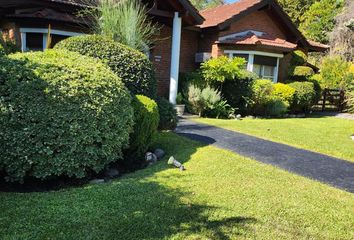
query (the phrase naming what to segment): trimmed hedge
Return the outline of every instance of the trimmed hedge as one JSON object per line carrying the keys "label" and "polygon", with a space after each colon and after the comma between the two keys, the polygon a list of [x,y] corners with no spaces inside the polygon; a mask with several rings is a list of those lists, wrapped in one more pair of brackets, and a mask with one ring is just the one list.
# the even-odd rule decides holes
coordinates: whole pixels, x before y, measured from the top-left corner
{"label": "trimmed hedge", "polygon": [[82,35],[84,36],[71,37],[60,42],[54,47],[57,49],[68,49],[66,50],[77,52],[81,54],[100,59],[106,62],[108,65],[123,81],[132,94],[140,94],[155,99],[156,95],[157,83],[155,78],[152,64],[148,58],[143,53],[121,44],[102,36],[96,35]]}
{"label": "trimmed hedge", "polygon": [[290,106],[291,111],[294,112],[309,112],[312,106],[316,103],[317,99],[317,94],[315,88],[315,84],[312,82],[294,82],[289,84],[289,86],[295,89],[295,91],[294,100]]}
{"label": "trimmed hedge", "polygon": [[161,97],[158,97],[157,100],[159,111],[160,118],[159,127],[160,130],[174,130],[177,126],[178,119],[176,109],[175,111],[174,105],[165,99]]}
{"label": "trimmed hedge", "polygon": [[308,59],[307,55],[303,52],[301,50],[297,50],[293,52],[292,51],[292,56],[290,64],[292,65],[290,66],[300,66],[306,63]]}
{"label": "trimmed hedge", "polygon": [[296,67],[295,68],[293,73],[293,77],[300,78],[304,78],[306,79],[315,74],[314,70],[310,67],[306,66],[298,66]]}
{"label": "trimmed hedge", "polygon": [[273,85],[273,87],[272,96],[277,97],[288,104],[289,105],[293,102],[295,93],[295,89],[288,85],[281,83],[277,83]]}
{"label": "trimmed hedge", "polygon": [[130,140],[129,149],[126,150],[124,154],[124,165],[129,168],[133,168],[140,167],[145,160],[144,155],[150,146],[157,131],[159,123],[159,114],[158,107],[155,101],[145,96],[141,95],[136,95],[138,96],[133,97],[132,105],[134,109],[134,118],[135,122],[134,129],[130,136]]}
{"label": "trimmed hedge", "polygon": [[123,158],[122,149],[127,147],[133,126],[133,110],[131,106],[131,96],[121,80],[112,71],[99,61],[71,52],[59,50],[51,50],[43,52],[10,55],[8,58],[0,58],[0,172],[4,172],[8,181],[22,181],[27,177],[46,179],[58,176],[64,176],[81,178],[87,176],[91,171],[98,172],[108,164]]}

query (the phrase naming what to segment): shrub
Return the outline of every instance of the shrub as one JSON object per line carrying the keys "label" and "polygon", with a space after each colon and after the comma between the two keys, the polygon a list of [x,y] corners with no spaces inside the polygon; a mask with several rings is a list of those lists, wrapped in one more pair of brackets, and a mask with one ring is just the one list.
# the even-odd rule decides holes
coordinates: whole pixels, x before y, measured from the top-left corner
{"label": "shrub", "polygon": [[159,114],[158,107],[155,101],[145,96],[141,95],[137,95],[136,97],[133,97],[132,105],[134,109],[134,122],[135,122],[133,131],[130,136],[130,140],[129,147],[124,153],[124,165],[131,168],[139,167],[144,161],[144,155],[150,146],[155,135],[159,124]]}
{"label": "shrub", "polygon": [[292,57],[290,63],[291,66],[301,66],[305,64],[307,62],[308,58],[306,54],[302,51],[301,50],[297,50],[292,52]]}
{"label": "shrub", "polygon": [[131,96],[121,80],[101,62],[72,52],[53,50],[43,52],[11,55],[7,58],[0,58],[0,132],[0,171],[4,172],[10,181],[23,181],[25,177],[32,177],[40,179],[46,179],[57,176],[65,176],[82,178],[92,171],[100,172],[107,164],[122,159],[122,149],[127,146],[133,123],[133,110],[131,106]]}
{"label": "shrub", "polygon": [[2,45],[0,43],[0,57],[6,55],[5,51]]}
{"label": "shrub", "polygon": [[313,75],[315,74],[313,69],[311,67],[305,66],[298,66],[294,68],[294,71],[292,77],[294,78],[307,79]]}
{"label": "shrub", "polygon": [[288,85],[281,83],[277,83],[273,85],[272,95],[273,97],[277,97],[282,101],[290,105],[293,102],[295,93],[295,89]]}
{"label": "shrub", "polygon": [[159,112],[160,120],[159,125],[159,129],[162,130],[173,130],[176,128],[178,120],[177,115],[177,113],[174,107],[175,106],[165,99],[161,97],[159,97],[158,96],[157,101]]}
{"label": "shrub", "polygon": [[111,69],[121,78],[129,90],[134,94],[139,94],[147,96],[154,99],[156,96],[156,80],[154,75],[152,63],[149,60],[145,55],[138,51],[121,44],[115,42],[102,36],[94,35],[81,36],[73,37],[63,40],[54,47],[60,49],[68,49],[66,50],[77,52],[81,54],[100,59],[106,62]]}
{"label": "shrub", "polygon": [[201,72],[203,77],[207,83],[212,84],[219,83],[223,83],[227,80],[232,80],[236,78],[244,75],[246,71],[245,71],[244,67],[246,63],[245,59],[241,58],[231,58],[224,56],[222,56],[217,58],[213,58],[201,64]]}
{"label": "shrub", "polygon": [[295,89],[295,93],[294,100],[290,106],[291,111],[296,112],[306,112],[310,111],[311,107],[316,103],[316,95],[317,95],[315,90],[314,83],[312,82],[294,82],[289,84],[289,86]]}
{"label": "shrub", "polygon": [[202,90],[194,85],[190,85],[188,94],[188,98],[189,104],[194,113],[200,114],[198,116],[203,116],[217,118],[228,118],[232,113],[234,115],[235,109],[230,106],[227,102],[221,98],[221,93],[218,91],[208,86]]}
{"label": "shrub", "polygon": [[275,84],[270,80],[259,79],[255,81],[252,87],[252,95],[250,103],[252,113],[257,115],[268,116],[279,116],[287,111],[289,104],[285,99],[289,97],[289,93],[286,91],[290,91],[289,89],[280,84]]}
{"label": "shrub", "polygon": [[319,77],[319,81],[322,88],[346,89],[350,83],[354,81],[354,70],[351,72],[351,63],[345,61],[339,56],[329,56],[322,59],[321,70]]}

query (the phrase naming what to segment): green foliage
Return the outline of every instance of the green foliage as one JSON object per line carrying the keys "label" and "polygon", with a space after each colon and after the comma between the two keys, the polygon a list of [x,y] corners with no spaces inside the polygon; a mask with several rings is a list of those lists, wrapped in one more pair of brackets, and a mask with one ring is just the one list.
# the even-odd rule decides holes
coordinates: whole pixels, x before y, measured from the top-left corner
{"label": "green foliage", "polygon": [[127,146],[133,123],[133,110],[131,106],[131,96],[121,80],[101,62],[76,53],[59,50],[50,50],[43,52],[11,55],[7,58],[0,58],[0,170],[6,173],[8,181],[23,181],[25,177],[44,179],[62,175],[80,178],[85,177],[91,171],[100,172],[107,164],[122,159],[122,149]]}
{"label": "green foliage", "polygon": [[104,37],[96,35],[86,35],[84,36],[73,37],[63,40],[54,47],[58,49],[65,49],[77,52],[81,54],[100,59],[107,63],[110,68],[121,78],[129,90],[134,94],[139,94],[147,96],[154,99],[156,96],[156,80],[155,78],[152,64],[145,55],[133,49]]}
{"label": "green foliage", "polygon": [[306,54],[302,51],[300,50],[296,50],[296,51],[291,52],[292,56],[290,63],[291,66],[301,66],[305,64],[307,62],[308,58]]}
{"label": "green foliage", "polygon": [[157,131],[159,123],[159,112],[158,107],[155,101],[145,96],[141,95],[136,95],[138,96],[133,97],[132,105],[134,110],[134,122],[135,122],[133,131],[130,136],[130,140],[129,147],[124,153],[124,165],[130,168],[140,167],[143,163],[145,159],[144,155],[150,146]]}
{"label": "green foliage", "polygon": [[315,86],[313,82],[294,82],[289,84],[289,86],[295,89],[295,91],[294,100],[290,106],[290,110],[293,112],[309,112],[312,106],[316,103],[317,99],[316,100],[317,94],[315,88]]}
{"label": "green foliage", "polygon": [[199,88],[193,85],[190,85],[188,93],[188,100],[190,105],[193,112],[199,114],[199,116],[213,117],[220,118],[228,118],[232,113],[234,115],[235,109],[230,106],[226,101],[222,99],[220,92],[208,86],[202,89]]}
{"label": "green foliage", "polygon": [[218,83],[221,84],[228,80],[233,80],[240,77],[244,76],[245,72],[244,67],[246,63],[245,59],[241,58],[230,58],[226,56],[222,56],[217,58],[213,58],[201,64],[201,72],[203,77],[207,83],[212,84]]}
{"label": "green foliage", "polygon": [[289,16],[295,24],[297,26],[299,26],[302,17],[310,7],[316,0],[278,0],[278,1],[284,10]]}
{"label": "green foliage", "polygon": [[182,93],[178,93],[176,97],[176,103],[179,104],[183,104],[184,103],[184,99]]}
{"label": "green foliage", "polygon": [[305,36],[310,39],[320,42],[325,43],[329,43],[329,38],[328,34],[334,29],[335,23],[335,18],[341,11],[344,4],[344,0],[320,0],[322,1],[317,1],[309,8],[307,12],[300,17],[301,24],[300,25],[300,29]]}
{"label": "green foliage", "polygon": [[177,126],[177,124],[178,120],[176,111],[173,104],[172,104],[168,101],[165,99],[161,97],[159,97],[158,96],[157,101],[159,112],[160,120],[159,125],[159,129],[162,130],[174,130]]}
{"label": "green foliage", "polygon": [[193,0],[189,1],[199,10],[202,10],[219,6],[220,5],[225,4],[225,1],[223,0]]}
{"label": "green foliage", "polygon": [[147,52],[152,42],[153,36],[158,30],[157,25],[150,21],[146,7],[137,0],[101,0],[96,8],[87,9],[83,12],[89,19],[93,19],[93,22],[89,24],[97,34],[101,34],[115,40],[115,41],[131,47],[131,48],[139,50],[143,52]]}
{"label": "green foliage", "polygon": [[289,105],[293,102],[295,93],[295,89],[288,85],[281,83],[277,83],[273,85],[273,89],[271,95],[275,97],[278,97],[282,101]]}
{"label": "green foliage", "polygon": [[0,37],[0,45],[2,45],[3,49],[4,50],[5,54],[9,54],[19,52],[20,50],[17,46],[15,41],[12,40],[6,37]]}
{"label": "green foliage", "polygon": [[351,63],[345,61],[339,56],[328,56],[323,58],[321,66],[321,72],[317,77],[320,83],[323,88],[346,89],[349,84],[354,81],[354,68]]}
{"label": "green foliage", "polygon": [[0,43],[0,57],[6,55],[5,51],[2,45]]}
{"label": "green foliage", "polygon": [[306,66],[296,66],[294,69],[292,74],[291,77],[294,80],[304,80],[308,79],[315,74],[314,70],[310,67]]}

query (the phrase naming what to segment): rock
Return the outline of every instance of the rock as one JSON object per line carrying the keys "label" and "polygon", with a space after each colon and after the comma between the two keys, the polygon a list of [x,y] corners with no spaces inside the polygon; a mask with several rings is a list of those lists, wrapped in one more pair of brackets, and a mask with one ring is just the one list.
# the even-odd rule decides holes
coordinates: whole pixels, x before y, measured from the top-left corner
{"label": "rock", "polygon": [[296,118],[296,115],[294,114],[292,114],[288,116],[291,118]]}
{"label": "rock", "polygon": [[150,163],[154,163],[158,160],[156,155],[154,153],[148,152],[147,152],[145,156],[145,160]]}
{"label": "rock", "polygon": [[160,160],[165,156],[165,151],[161,149],[156,149],[154,152],[154,153],[159,161]]}
{"label": "rock", "polygon": [[354,142],[354,133],[351,137],[351,138]]}
{"label": "rock", "polygon": [[118,169],[114,168],[110,168],[106,169],[104,174],[105,174],[106,177],[113,179],[113,178],[117,178],[119,176],[119,172]]}
{"label": "rock", "polygon": [[103,179],[93,179],[92,181],[91,179],[89,183],[94,184],[101,184],[105,182],[105,180]]}
{"label": "rock", "polygon": [[289,118],[289,114],[284,114],[284,118]]}
{"label": "rock", "polygon": [[236,115],[237,120],[241,120],[241,116],[242,117],[239,113],[238,115]]}
{"label": "rock", "polygon": [[300,118],[305,118],[307,116],[304,114],[298,114],[297,117]]}

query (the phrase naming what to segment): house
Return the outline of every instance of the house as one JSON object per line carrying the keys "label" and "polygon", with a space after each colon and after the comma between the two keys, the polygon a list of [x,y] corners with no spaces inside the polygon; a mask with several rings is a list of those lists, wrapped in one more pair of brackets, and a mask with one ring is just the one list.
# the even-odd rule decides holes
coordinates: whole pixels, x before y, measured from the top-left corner
{"label": "house", "polygon": [[[159,94],[168,97],[171,102],[175,103],[178,87],[179,72],[189,72],[195,70],[200,63],[212,57],[223,55],[231,57],[244,57],[247,61],[247,70],[257,73],[260,77],[271,79],[275,82],[287,80],[287,75],[291,53],[297,49],[302,49],[305,53],[326,51],[328,46],[307,40],[299,31],[275,0],[240,0],[233,4],[225,5],[199,12],[193,6],[188,0],[141,0],[146,5],[153,20],[159,23],[161,27],[159,34],[155,37],[150,56],[155,68]],[[0,27],[3,36],[15,40],[22,51],[45,50],[49,24],[51,28],[52,43],[55,43],[67,37],[83,34],[90,32],[88,20],[78,17],[78,12],[87,7],[87,1],[77,0],[0,0]]]}

